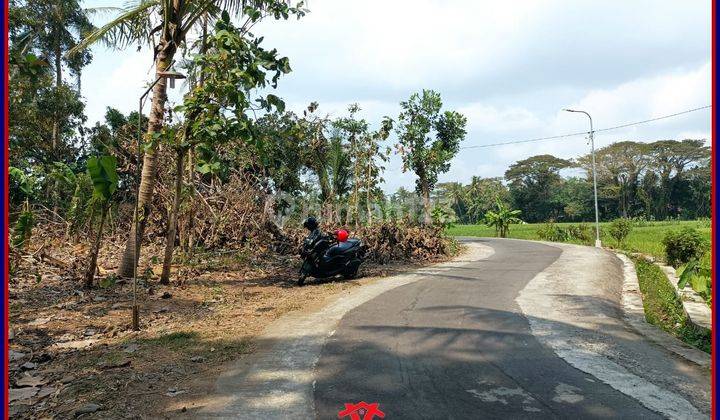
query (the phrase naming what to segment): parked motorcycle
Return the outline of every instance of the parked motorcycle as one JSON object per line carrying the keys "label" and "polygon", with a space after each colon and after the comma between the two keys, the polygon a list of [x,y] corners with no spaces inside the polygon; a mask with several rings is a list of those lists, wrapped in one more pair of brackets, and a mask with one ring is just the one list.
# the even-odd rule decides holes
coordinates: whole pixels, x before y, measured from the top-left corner
{"label": "parked motorcycle", "polygon": [[309,217],[302,225],[311,233],[305,238],[300,251],[300,255],[303,260],[299,278],[297,282],[299,286],[303,285],[307,277],[324,278],[332,277],[340,274],[347,279],[354,278],[357,274],[360,266],[364,259],[365,247],[359,239],[349,239],[347,230],[338,230],[332,235],[323,234],[315,218]]}

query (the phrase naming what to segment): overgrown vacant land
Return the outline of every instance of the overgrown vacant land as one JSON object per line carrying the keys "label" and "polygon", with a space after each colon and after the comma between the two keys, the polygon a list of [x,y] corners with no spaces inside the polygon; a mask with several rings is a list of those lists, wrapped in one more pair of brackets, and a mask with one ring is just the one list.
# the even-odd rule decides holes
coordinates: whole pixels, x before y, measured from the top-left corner
{"label": "overgrown vacant land", "polygon": [[[96,418],[121,418],[128,413],[151,418],[176,415],[184,409],[192,413],[195,402],[212,389],[214,379],[226,363],[254,350],[253,338],[271,322],[288,311],[316,309],[331,297],[378,278],[416,267],[420,264],[444,259],[443,255],[456,252],[453,243],[441,237],[423,234],[426,228],[408,226],[401,229],[388,224],[376,224],[377,236],[362,231],[362,238],[370,247],[368,256],[372,261],[361,267],[362,278],[357,280],[327,281],[310,280],[304,288],[295,284],[300,260],[294,252],[298,230],[285,229],[290,246],[271,249],[261,242],[251,240],[245,245],[209,251],[197,250],[192,257],[182,254],[172,269],[172,283],[160,285],[162,242],[148,243],[140,263],[138,293],[140,312],[140,332],[131,329],[132,282],[112,275],[122,243],[122,231],[110,236],[99,252],[98,267],[103,276],[99,286],[93,289],[83,288],[82,281],[84,256],[90,245],[85,240],[69,244],[61,233],[57,235],[38,234],[27,251],[15,254],[10,288],[11,412],[13,418],[71,417],[80,410],[95,411]],[[393,246],[396,252],[388,252],[389,243],[377,242],[380,234],[403,241],[407,246]],[[405,232],[413,237],[414,242],[398,236]]]}
{"label": "overgrown vacant land", "polygon": [[[711,344],[709,333],[692,325],[683,309],[682,304],[665,275],[657,266],[640,258],[634,258],[647,321],[676,336],[686,342],[706,352],[710,352]],[[669,232],[674,232],[689,228],[696,229],[709,244],[711,240],[711,220],[699,220],[695,221],[673,221],[651,222],[642,221],[633,223],[629,234],[621,244],[609,234],[611,223],[600,223],[602,246],[614,248],[631,253],[640,253],[651,256],[657,260],[665,262],[666,258],[663,240]],[[511,225],[508,238],[534,240],[544,240],[542,231],[548,225],[538,223]],[[460,236],[494,237],[496,229],[481,225],[458,225],[448,228],[449,235]],[[585,233],[590,233],[590,240],[583,241],[573,237],[565,237],[560,241],[586,245],[589,245],[595,238],[594,224],[584,224]],[[579,226],[576,223],[559,223],[551,225],[566,230]],[[706,252],[702,258],[701,265],[709,267],[711,263],[710,253]],[[710,290],[705,293],[709,301]]]}

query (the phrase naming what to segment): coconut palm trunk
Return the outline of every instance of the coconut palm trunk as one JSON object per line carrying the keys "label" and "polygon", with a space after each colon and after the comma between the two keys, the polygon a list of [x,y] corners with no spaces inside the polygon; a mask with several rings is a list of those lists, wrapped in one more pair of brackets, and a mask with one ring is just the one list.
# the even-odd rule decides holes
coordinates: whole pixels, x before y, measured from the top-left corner
{"label": "coconut palm trunk", "polygon": [[[119,265],[118,274],[124,277],[132,277],[140,254],[141,241],[136,238],[142,238],[151,209],[153,195],[157,178],[157,155],[155,150],[149,148],[145,151],[139,189],[137,206],[139,219],[137,233],[133,224]],[[162,130],[164,119],[164,107],[167,100],[167,79],[161,78],[153,89],[153,93],[146,137],[148,139]],[[165,46],[159,50],[156,60],[156,67],[157,71],[168,69],[173,59],[176,49],[175,43],[165,41]]]}

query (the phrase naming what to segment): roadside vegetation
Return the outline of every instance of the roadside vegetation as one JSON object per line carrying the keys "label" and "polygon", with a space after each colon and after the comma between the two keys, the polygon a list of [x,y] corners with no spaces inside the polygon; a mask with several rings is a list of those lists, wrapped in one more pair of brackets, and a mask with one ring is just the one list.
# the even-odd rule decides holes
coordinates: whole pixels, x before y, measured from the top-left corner
{"label": "roadside vegetation", "polygon": [[[368,245],[368,263],[360,270],[370,278],[449,258],[459,247],[448,234],[482,235],[585,242],[592,239],[592,226],[578,222],[593,214],[588,155],[569,160],[549,155],[533,156],[514,163],[502,178],[473,177],[469,184],[440,182],[465,139],[467,118],[444,104],[440,93],[427,88],[399,99],[399,113],[370,121],[363,118],[361,104],[349,103],[345,112],[331,114],[311,98],[300,108],[288,109],[280,94],[284,76],[292,71],[291,60],[266,41],[258,23],[302,19],[309,11],[304,3],[280,0],[234,1],[130,1],[122,7],[84,10],[78,0],[9,0],[9,184],[10,416],[16,418],[119,417],[128,413],[154,418],[185,412],[205,388],[194,380],[215,376],[219,365],[253,349],[253,338],[272,321],[286,312],[324,303],[324,299],[364,282],[313,282],[302,290],[294,287],[299,265],[297,250],[305,232],[300,227],[306,216],[318,216],[327,232],[344,227]],[[643,217],[656,220],[710,217],[709,149],[700,138],[639,143],[626,140],[598,150],[602,220]],[[144,54],[155,70],[145,86],[137,86],[138,97],[148,88],[146,108],[125,113],[108,102],[103,121],[88,123],[84,97],[104,93],[82,91],[82,71],[93,61],[92,46],[105,45],[123,55],[129,48]],[[664,222],[638,222],[629,231],[619,224],[605,243],[660,256]],[[385,167],[393,152],[402,160],[402,170],[414,175],[415,188],[383,192]],[[169,103],[167,93],[179,77],[186,91],[179,103]],[[574,224],[525,225],[550,219]],[[563,178],[565,169],[580,174]],[[709,225],[698,226],[705,236]]]}
{"label": "roadside vegetation", "polygon": [[[684,221],[680,220],[662,221],[637,221],[633,223],[630,231],[620,249],[632,252],[638,252],[652,256],[665,262],[665,249],[663,245],[663,240],[669,232],[679,231],[687,227],[695,229],[706,241],[710,242],[711,228],[709,219]],[[552,240],[543,234],[543,230],[549,230],[548,226],[568,231],[573,230],[583,231],[588,240],[579,239],[575,236],[561,234],[557,237],[566,238],[560,241],[585,245],[592,245],[595,237],[595,223],[526,223],[512,226],[507,237],[509,238],[535,240]],[[496,237],[494,228],[479,224],[473,225],[463,225],[457,224],[447,229],[448,234],[452,236],[467,236]],[[611,236],[609,230],[612,222],[600,222],[600,236],[604,246],[618,248],[616,239]],[[709,263],[711,257],[706,253],[702,258]]]}
{"label": "roadside vegetation", "polygon": [[684,310],[681,302],[672,286],[668,281],[666,276],[658,266],[642,258],[633,258],[643,299],[646,321],[676,336],[685,342],[706,352],[711,353],[711,333],[693,325]]}
{"label": "roadside vegetation", "polygon": [[[711,288],[709,245],[710,244],[710,220],[650,222],[640,220],[618,219],[612,222],[602,222],[600,227],[603,246],[617,249],[630,254],[642,254],[675,267],[680,277],[679,288],[689,284],[711,306]],[[682,307],[682,303],[675,290],[661,269],[641,256],[634,256],[634,261],[643,298],[646,320],[703,351],[710,352],[710,333],[693,325]],[[592,246],[595,238],[594,224],[560,223],[516,224],[508,236],[509,238],[573,243]],[[473,225],[456,225],[447,229],[451,236],[467,236],[490,237],[497,236],[493,226]]]}
{"label": "roadside vegetation", "polygon": [[[10,10],[10,342],[10,417],[15,418],[117,418],[131,414],[152,419],[192,411],[195,400],[209,390],[223,363],[255,349],[253,340],[270,322],[287,312],[323,304],[327,298],[383,276],[442,260],[458,252],[458,245],[444,233],[447,214],[434,212],[430,201],[439,176],[447,171],[465,136],[466,117],[443,106],[441,94],[430,89],[410,94],[398,114],[375,121],[363,120],[359,104],[348,104],[347,112],[332,117],[309,97],[307,106],[289,111],[278,93],[283,77],[292,71],[290,61],[256,32],[259,21],[301,20],[308,11],[303,4],[277,0],[184,2],[180,1],[129,2],[122,7],[85,10],[78,1],[10,0]],[[88,125],[83,95],[103,95],[80,90],[82,70],[92,62],[91,46],[101,44],[117,50],[138,49],[155,65],[147,86],[137,86],[138,97],[148,88],[147,105],[141,112],[123,113],[108,102],[104,120]],[[360,272],[370,280],[312,281],[302,289],[295,287],[300,263],[297,252],[304,235],[302,220],[311,215],[319,218],[325,231],[345,228],[367,245],[367,261]],[[424,204],[405,211],[381,191],[385,165],[393,149],[388,137],[397,134],[396,151],[417,179],[415,191],[407,192],[406,200]],[[181,75],[186,92],[179,104],[168,103],[167,91]],[[104,20],[97,27],[91,17]]]}

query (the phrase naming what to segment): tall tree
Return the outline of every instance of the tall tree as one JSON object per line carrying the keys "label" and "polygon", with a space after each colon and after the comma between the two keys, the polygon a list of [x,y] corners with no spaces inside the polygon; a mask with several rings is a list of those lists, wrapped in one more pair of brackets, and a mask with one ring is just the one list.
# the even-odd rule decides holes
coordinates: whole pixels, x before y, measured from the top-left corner
{"label": "tall tree", "polygon": [[466,222],[468,195],[468,189],[459,182],[447,182],[445,183],[438,183],[436,187],[436,193],[439,199],[439,201],[446,205],[449,205],[454,212],[458,220],[462,222]]}
{"label": "tall tree", "polygon": [[679,202],[682,195],[681,185],[684,178],[686,169],[705,164],[710,158],[710,148],[704,145],[705,141],[687,139],[682,141],[668,140],[662,140],[650,143],[651,167],[658,174],[661,190],[660,202],[658,204],[659,218],[663,219],[667,217],[677,215],[679,211]]}
{"label": "tall tree", "polygon": [[[268,16],[277,19],[287,19],[290,15],[303,16],[305,12],[300,2],[295,7],[282,0],[215,0],[197,1],[175,0],[139,0],[119,10],[119,16],[91,33],[71,51],[71,54],[80,51],[97,42],[102,41],[113,47],[122,48],[132,45],[146,44],[152,46],[154,65],[157,73],[168,70],[173,62],[175,54],[184,43],[189,33],[201,27],[205,18],[217,19],[223,10],[244,18],[240,30],[243,35],[249,34],[251,28],[259,21]],[[151,209],[151,204],[157,178],[156,174],[158,161],[153,139],[162,131],[164,119],[164,107],[167,100],[167,83],[165,78],[160,78],[153,91],[148,128],[144,141],[150,146],[145,148],[138,200],[139,218],[138,233],[131,229],[118,271],[121,276],[132,276],[140,254],[140,244],[137,239],[142,237]]]}
{"label": "tall tree", "polygon": [[10,20],[9,32],[10,52],[10,141],[13,152],[11,159],[12,164],[20,166],[32,166],[41,178],[45,204],[51,204],[53,217],[58,216],[60,198],[67,192],[59,177],[53,175],[57,162],[76,166],[80,153],[80,140],[77,135],[82,136],[85,119],[84,106],[79,94],[73,86],[63,80],[64,69],[78,77],[83,66],[87,65],[92,58],[86,49],[72,59],[63,59],[63,54],[75,45],[82,34],[92,28],[85,13],[74,0],[60,2],[44,0],[13,0],[9,2]]}
{"label": "tall tree", "polygon": [[[596,166],[598,177],[598,182],[601,187],[611,186],[605,190],[611,192],[611,199],[616,199],[617,211],[621,217],[636,216],[641,209],[636,199],[637,191],[641,177],[650,162],[649,149],[648,144],[629,141],[615,142],[596,151]],[[586,171],[588,180],[592,179],[592,159],[590,155],[586,155],[577,160]]]}
{"label": "tall tree", "polygon": [[382,173],[385,168],[384,164],[388,159],[390,152],[390,148],[383,149],[381,143],[387,139],[392,129],[393,122],[389,117],[385,117],[383,120],[379,129],[369,133],[361,139],[359,156],[361,170],[359,178],[355,180],[365,192],[365,200],[367,212],[367,225],[372,224],[374,198],[378,193],[379,189],[379,185],[383,182]]}
{"label": "tall tree", "polygon": [[177,218],[183,186],[184,159],[191,146],[201,143],[208,149],[213,149],[218,145],[231,141],[235,141],[250,148],[260,166],[268,162],[262,136],[256,136],[257,130],[252,129],[253,122],[248,115],[248,111],[284,112],[285,103],[273,94],[255,97],[257,91],[261,91],[271,83],[275,84],[281,75],[290,71],[288,57],[279,57],[276,50],[266,50],[261,45],[261,39],[248,39],[244,37],[244,32],[231,23],[230,15],[224,11],[221,18],[215,23],[215,31],[209,38],[207,51],[196,56],[195,60],[205,81],[204,85],[197,85],[185,96],[183,104],[175,109],[185,114],[180,133],[168,129],[163,134],[176,153],[176,169],[175,194],[168,224],[168,231],[161,283],[168,284],[175,239]]}
{"label": "tall tree", "polygon": [[398,118],[397,134],[399,138],[398,149],[403,159],[403,171],[411,170],[417,175],[416,190],[423,200],[423,219],[425,225],[432,224],[430,195],[438,179],[438,175],[449,170],[451,159],[458,153],[460,143],[465,137],[466,116],[454,111],[446,111],[441,113],[442,103],[440,94],[431,90],[423,90],[422,94],[413,93],[408,101],[401,102],[402,111]]}
{"label": "tall tree", "polygon": [[545,221],[552,218],[556,218],[561,214],[562,205],[553,201],[555,189],[559,186],[562,181],[559,170],[573,166],[570,161],[550,155],[537,155],[517,162],[508,169],[505,174],[513,201],[515,207],[519,208],[527,221]]}
{"label": "tall tree", "polygon": [[506,207],[510,205],[510,194],[508,189],[502,182],[502,178],[482,178],[474,176],[466,189],[466,196],[468,211],[468,217],[467,222],[472,223],[479,223],[484,217],[487,212],[495,208],[499,202]]}
{"label": "tall tree", "polygon": [[368,124],[366,120],[355,117],[360,110],[359,104],[351,104],[348,108],[349,116],[337,119],[333,123],[333,125],[348,143],[353,176],[352,189],[347,217],[347,222],[353,222],[356,226],[359,222],[360,182],[363,170],[361,141],[368,136]]}
{"label": "tall tree", "polygon": [[[80,49],[71,57],[65,57],[66,52],[76,47],[83,36],[94,29],[87,16],[77,0],[52,1],[44,0],[12,0],[11,5],[16,18],[14,27],[11,31],[11,38],[16,42],[25,43],[27,52],[38,52],[43,59],[53,63],[54,75],[54,86],[57,92],[63,87],[63,67],[67,67],[73,75],[79,77],[82,68],[90,62],[92,57],[87,47]],[[53,120],[51,142],[53,150],[57,148],[60,142],[62,114],[53,111]]]}

